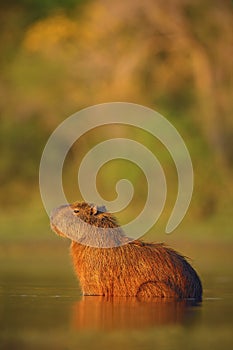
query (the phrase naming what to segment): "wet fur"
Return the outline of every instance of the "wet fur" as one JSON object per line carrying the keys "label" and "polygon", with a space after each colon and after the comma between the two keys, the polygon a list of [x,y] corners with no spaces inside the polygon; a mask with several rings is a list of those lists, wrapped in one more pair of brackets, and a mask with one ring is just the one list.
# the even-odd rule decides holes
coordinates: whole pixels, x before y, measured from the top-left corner
{"label": "wet fur", "polygon": [[[150,244],[137,240],[133,241],[121,233],[117,239],[122,241],[123,245],[111,248],[100,248],[92,247],[73,241],[71,244],[71,254],[73,261],[75,272],[79,280],[84,295],[123,296],[151,297],[183,299],[184,298],[193,298],[197,300],[201,300],[202,294],[202,288],[200,280],[197,274],[184,257],[172,249],[167,247],[163,244]],[[109,212],[103,212],[96,207],[85,203],[73,203],[70,207],[80,219],[96,227],[119,227],[115,218]],[[54,231],[60,233],[52,223],[51,224]]]}

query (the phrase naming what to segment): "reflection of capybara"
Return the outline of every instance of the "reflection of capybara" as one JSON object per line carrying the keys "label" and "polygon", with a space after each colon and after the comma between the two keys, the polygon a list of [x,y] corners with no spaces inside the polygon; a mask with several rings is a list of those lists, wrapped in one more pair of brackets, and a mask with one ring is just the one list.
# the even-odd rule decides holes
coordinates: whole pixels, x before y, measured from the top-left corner
{"label": "reflection of capybara", "polygon": [[197,321],[196,317],[198,316],[198,308],[192,308],[196,305],[195,301],[185,300],[176,300],[169,298],[159,298],[145,299],[141,300],[136,297],[115,297],[93,296],[85,296],[73,305],[72,316],[72,326],[78,330],[117,330],[121,329],[125,330],[132,329],[138,329],[149,328],[162,325],[195,323]]}
{"label": "reflection of capybara", "polygon": [[183,256],[171,249],[160,243],[156,244],[145,243],[139,240],[133,240],[127,237],[121,229],[112,215],[101,208],[85,203],[74,203],[74,204],[62,206],[53,211],[51,217],[51,227],[57,233],[72,239],[71,250],[75,271],[79,279],[82,289],[84,295],[125,296],[150,297],[193,298],[197,300],[201,300],[202,294],[202,288],[200,280],[197,274]]}

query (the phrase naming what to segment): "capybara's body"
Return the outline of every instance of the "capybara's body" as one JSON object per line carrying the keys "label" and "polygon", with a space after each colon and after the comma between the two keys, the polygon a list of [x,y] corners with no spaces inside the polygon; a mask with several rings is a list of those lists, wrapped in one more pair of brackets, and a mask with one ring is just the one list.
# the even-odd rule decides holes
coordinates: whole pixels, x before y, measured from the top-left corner
{"label": "capybara's body", "polygon": [[108,248],[99,248],[87,247],[72,241],[71,250],[75,270],[85,295],[102,295],[125,296],[144,296],[149,297],[153,296],[160,297],[187,298],[201,299],[201,285],[197,274],[184,258],[171,249],[168,248],[161,244],[146,244],[130,243],[120,247]]}
{"label": "capybara's body", "polygon": [[[75,271],[78,277],[84,295],[123,296],[179,298],[193,298],[197,300],[201,300],[202,294],[202,288],[200,280],[197,274],[185,258],[172,249],[167,247],[163,244],[151,244],[145,243],[139,240],[132,240],[124,235],[113,216],[109,213],[97,210],[99,209],[86,203],[75,203],[69,206],[63,206],[59,208],[52,214],[51,221],[51,225],[53,230],[58,233],[72,239],[71,250]],[[100,242],[107,242],[107,248],[98,244]],[[94,240],[88,240],[89,235],[95,234]],[[108,227],[112,229],[116,228],[116,231],[105,231]],[[119,243],[111,245],[111,241],[116,241]],[[101,228],[100,232],[96,229]],[[85,232],[81,232],[83,228]]]}

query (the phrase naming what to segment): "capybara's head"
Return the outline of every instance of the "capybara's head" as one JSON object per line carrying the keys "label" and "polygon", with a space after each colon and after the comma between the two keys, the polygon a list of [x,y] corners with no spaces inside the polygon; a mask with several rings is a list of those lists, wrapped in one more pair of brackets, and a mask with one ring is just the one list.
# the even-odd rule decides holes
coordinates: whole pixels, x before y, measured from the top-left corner
{"label": "capybara's head", "polygon": [[113,247],[125,244],[125,236],[122,230],[119,226],[114,216],[108,212],[107,212],[105,207],[99,207],[95,205],[84,202],[74,202],[76,203],[60,206],[52,211],[50,219],[51,227],[57,234],[68,238],[74,241],[88,246],[97,247]]}

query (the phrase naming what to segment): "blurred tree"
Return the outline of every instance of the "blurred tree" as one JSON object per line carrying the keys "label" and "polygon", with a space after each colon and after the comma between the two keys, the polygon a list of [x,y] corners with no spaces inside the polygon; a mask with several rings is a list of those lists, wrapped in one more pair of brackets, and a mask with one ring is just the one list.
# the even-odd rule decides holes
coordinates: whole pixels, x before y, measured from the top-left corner
{"label": "blurred tree", "polygon": [[118,3],[106,0],[91,2],[81,19],[69,18],[64,15],[55,15],[33,25],[25,35],[24,46],[29,52],[37,53],[49,61],[58,60],[65,69],[67,89],[72,105],[85,105],[110,99],[129,100],[154,105],[161,106],[171,114],[182,116],[188,113],[194,117],[209,144],[226,164],[232,165],[232,147],[230,147],[232,138],[232,120],[231,116],[232,108],[231,94],[232,88],[231,64],[232,50],[232,37],[230,29],[232,17],[228,2],[206,2],[204,6],[199,2],[191,3],[184,0],[166,2],[149,0],[143,2],[130,0]]}
{"label": "blurred tree", "polygon": [[25,20],[28,22],[32,22],[40,18],[47,16],[55,10],[62,9],[68,12],[72,11],[77,5],[84,2],[84,0],[10,0],[2,4],[2,10],[4,11],[12,9],[15,10],[19,10],[23,11]]}
{"label": "blurred tree", "polygon": [[[202,162],[202,168],[214,158],[217,162],[208,167],[207,180],[218,183],[218,176],[212,177],[213,172],[221,173],[221,166],[231,170],[233,157],[232,80],[232,5],[228,0],[218,1],[159,0],[127,0],[123,2],[116,2],[109,0],[97,0],[83,3],[82,11],[74,6],[78,2],[57,0],[44,2],[25,0],[21,2],[12,1],[14,7],[21,6],[22,10],[18,13],[6,12],[9,25],[17,39],[18,46],[7,54],[0,84],[1,100],[0,104],[2,120],[11,120],[12,125],[17,121],[23,125],[36,117],[41,121],[37,131],[44,135],[53,130],[58,123],[70,114],[85,106],[108,101],[127,101],[144,104],[163,113],[187,135],[186,141],[190,147],[195,162]],[[206,203],[215,202],[217,196],[211,185]],[[33,19],[26,27],[18,24],[27,16]],[[20,36],[17,32],[14,22],[21,28]],[[199,178],[206,173],[205,167],[199,174]],[[9,32],[3,41],[8,42]],[[19,19],[12,23],[12,16]],[[33,14],[34,8],[38,18]],[[72,12],[66,10],[73,8]]]}

